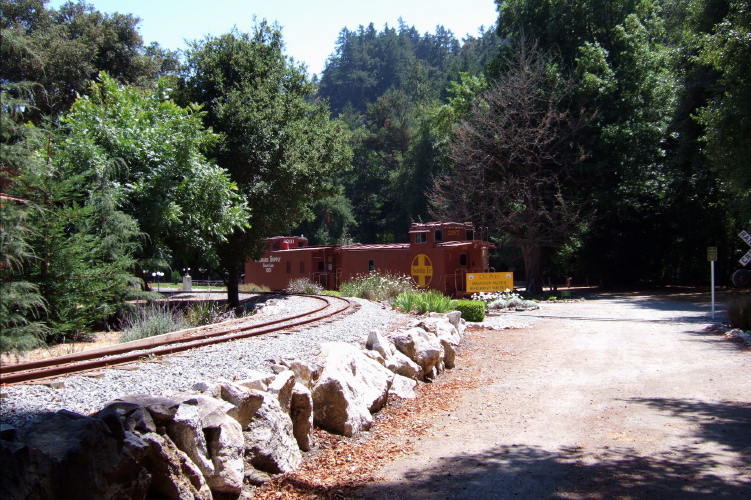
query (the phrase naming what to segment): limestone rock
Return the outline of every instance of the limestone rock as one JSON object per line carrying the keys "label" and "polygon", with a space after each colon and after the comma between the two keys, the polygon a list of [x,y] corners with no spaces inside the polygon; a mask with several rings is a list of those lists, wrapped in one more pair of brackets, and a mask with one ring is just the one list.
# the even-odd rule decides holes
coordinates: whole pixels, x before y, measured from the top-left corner
{"label": "limestone rock", "polygon": [[393,356],[395,351],[395,348],[392,342],[379,332],[374,330],[369,333],[366,343],[366,349],[379,352],[383,358],[387,360]]}
{"label": "limestone rock", "polygon": [[203,430],[206,437],[208,452],[210,458],[214,466],[214,474],[205,478],[212,491],[226,493],[239,494],[242,489],[244,474],[244,438],[240,424],[235,420],[226,414],[212,413],[203,420]]}
{"label": "limestone rock", "polygon": [[394,354],[386,362],[386,367],[395,374],[408,378],[417,380],[423,378],[423,371],[420,366],[398,350],[395,350]]}
{"label": "limestone rock", "polygon": [[359,349],[351,344],[339,342],[330,342],[322,345],[319,362],[324,368],[318,381],[312,390],[314,411],[314,420],[316,424],[329,431],[347,436],[351,436],[370,428],[373,422],[371,413],[379,410],[386,402],[393,377],[392,373],[377,362],[369,358]]}
{"label": "limestone rock", "polygon": [[284,371],[280,372],[268,386],[267,392],[277,397],[281,407],[285,412],[289,413],[292,392],[296,379],[294,372],[286,368]]}
{"label": "limestone rock", "polygon": [[132,402],[118,401],[114,401],[109,403],[101,410],[91,415],[91,416],[102,420],[114,434],[118,435],[124,432],[132,432],[136,431],[141,433],[156,432],[156,425],[151,415],[144,406]]}
{"label": "limestone rock", "polygon": [[168,500],[185,500],[189,499],[202,500],[211,500],[213,496],[210,491],[201,472],[185,453],[178,449],[168,437],[153,433],[148,433],[141,436],[141,439],[149,445],[149,450],[142,462],[152,477],[151,485],[149,493],[150,497]]}
{"label": "limestone rock", "polygon": [[202,426],[200,411],[197,403],[183,402],[179,407],[172,421],[168,422],[166,427],[168,435],[178,448],[183,451],[198,468],[204,476],[209,477],[215,473],[215,468],[213,463],[208,456],[208,448]]}
{"label": "limestone rock", "polygon": [[414,399],[418,396],[415,391],[418,383],[416,380],[399,375],[395,375],[394,380],[388,394],[404,399]]}
{"label": "limestone rock", "polygon": [[294,436],[292,422],[289,415],[283,411],[276,398],[267,397],[244,433],[245,449],[245,460],[248,467],[253,467],[262,471],[274,474],[288,472],[298,467],[302,459],[302,455]]}
{"label": "limestone rock", "polygon": [[442,360],[444,353],[441,344],[436,335],[428,332],[421,328],[412,328],[405,331],[395,333],[391,337],[397,349],[419,365],[427,379],[429,373],[433,371],[437,363]]}
{"label": "limestone rock", "polygon": [[265,392],[270,382],[274,379],[275,375],[273,374],[267,374],[254,370],[247,369],[245,376],[242,380],[238,380],[236,383],[243,386]]}
{"label": "limestone rock", "polygon": [[312,392],[305,386],[299,383],[294,386],[291,397],[290,417],[292,421],[293,429],[293,434],[297,442],[299,448],[303,451],[309,451],[311,446],[313,423],[313,407]]}
{"label": "limestone rock", "polygon": [[55,413],[41,414],[35,423],[16,435],[6,432],[0,444],[0,459],[2,463],[0,486],[4,498],[47,498],[146,499],[151,480],[149,473],[110,432],[106,424],[98,419],[63,410]]}
{"label": "limestone rock", "polygon": [[156,396],[140,394],[131,394],[119,398],[108,404],[117,403],[130,403],[145,408],[149,413],[154,421],[157,425],[173,419],[181,402],[172,398],[161,396]]}
{"label": "limestone rock", "polygon": [[282,363],[287,367],[294,372],[296,378],[296,382],[300,383],[310,389],[320,376],[322,370],[321,366],[315,363],[296,359],[292,360],[282,360]]}
{"label": "limestone rock", "polygon": [[232,404],[235,408],[228,410],[227,414],[239,422],[240,426],[244,429],[250,422],[262,404],[265,396],[264,392],[246,387],[229,381],[221,381],[221,389],[220,393],[221,399]]}

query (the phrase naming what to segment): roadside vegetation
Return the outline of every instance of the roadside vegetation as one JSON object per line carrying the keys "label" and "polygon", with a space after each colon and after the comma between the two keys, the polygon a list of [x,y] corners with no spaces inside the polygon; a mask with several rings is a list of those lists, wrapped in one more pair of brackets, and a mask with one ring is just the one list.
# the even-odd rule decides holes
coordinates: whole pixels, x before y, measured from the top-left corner
{"label": "roadside vegetation", "polygon": [[381,301],[394,299],[402,293],[414,291],[415,289],[413,282],[408,276],[404,276],[393,273],[387,273],[375,271],[357,277],[340,285],[340,292],[343,297],[354,297],[361,298],[373,301]]}
{"label": "roadside vegetation", "polygon": [[152,302],[143,306],[135,306],[125,313],[122,320],[120,338],[121,343],[164,334],[172,332],[207,325],[228,319],[234,315],[228,312],[228,308],[213,301],[201,301],[192,303],[186,308],[178,307],[173,304],[161,302]]}
{"label": "roadside vegetation", "polygon": [[728,315],[731,326],[746,331],[751,331],[751,295],[747,294],[742,296],[732,298],[728,303],[727,308]]}
{"label": "roadside vegetation", "polygon": [[402,293],[392,300],[392,306],[393,308],[406,313],[414,312],[418,314],[424,314],[430,312],[445,313],[453,310],[454,301],[450,298],[435,290],[429,290],[425,291],[411,291]]}
{"label": "roadside vegetation", "polygon": [[290,281],[285,291],[289,293],[302,294],[319,294],[323,293],[324,289],[320,284],[314,283],[308,278],[298,278]]}

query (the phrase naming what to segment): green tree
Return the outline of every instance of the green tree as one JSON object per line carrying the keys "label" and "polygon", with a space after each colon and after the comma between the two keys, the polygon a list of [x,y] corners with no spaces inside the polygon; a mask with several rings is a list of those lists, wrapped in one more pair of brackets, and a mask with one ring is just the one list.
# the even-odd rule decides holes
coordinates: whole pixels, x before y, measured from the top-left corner
{"label": "green tree", "polygon": [[240,272],[248,256],[257,256],[261,250],[263,238],[285,233],[301,222],[312,218],[310,202],[334,194],[339,188],[333,176],[348,167],[351,157],[347,129],[342,123],[330,120],[328,107],[322,102],[311,102],[307,99],[312,91],[312,86],[301,67],[294,65],[283,53],[283,41],[279,28],[261,21],[251,34],[234,32],[193,42],[187,52],[183,94],[185,102],[196,102],[206,107],[205,124],[220,136],[219,143],[213,156],[219,166],[227,170],[252,210],[246,228],[235,230],[219,248],[219,261],[227,273],[229,303],[235,307],[238,303],[238,281]]}
{"label": "green tree", "polygon": [[56,116],[70,107],[79,95],[84,95],[101,70],[123,83],[151,85],[159,75],[169,73],[176,63],[176,54],[153,45],[146,48],[138,31],[139,19],[129,14],[102,14],[83,1],[66,3],[58,9],[47,9],[48,0],[4,0],[0,5],[0,52],[3,62],[0,66],[0,79],[9,82],[34,82],[38,84],[33,93],[34,113],[27,113],[27,118],[39,124],[43,116]]}
{"label": "green tree", "polygon": [[451,143],[451,157],[455,164],[454,170],[436,180],[430,197],[431,211],[436,217],[472,221],[479,226],[489,226],[503,237],[504,242],[522,250],[528,291],[538,294],[542,286],[542,249],[546,247],[559,249],[577,237],[589,220],[581,201],[576,198],[575,167],[583,158],[579,134],[585,124],[585,116],[581,110],[568,108],[568,98],[573,89],[573,82],[556,73],[552,59],[539,53],[534,46],[521,40],[515,58],[493,84],[475,100],[471,116],[457,129]]}
{"label": "green tree", "polygon": [[306,235],[311,245],[331,245],[350,238],[352,231],[357,225],[350,201],[342,193],[315,201],[310,205],[310,210],[314,215],[314,219],[298,225],[292,233]]}
{"label": "green tree", "polygon": [[40,137],[33,128],[23,124],[23,113],[30,104],[23,96],[31,93],[27,86],[8,84],[0,88],[0,182],[0,353],[14,350],[23,351],[40,345],[48,330],[41,318],[46,310],[46,305],[36,285],[23,277],[23,270],[34,263],[33,249],[29,243],[34,231],[28,220],[31,207],[28,200],[7,193],[12,186],[11,178],[21,171],[33,168],[34,159],[30,157]]}
{"label": "green tree", "polygon": [[719,73],[717,90],[698,112],[698,120],[705,128],[706,152],[713,166],[726,181],[733,195],[738,197],[746,219],[751,218],[751,170],[748,158],[748,146],[751,142],[751,83],[748,78],[751,73],[751,13],[747,2],[735,0],[724,2],[707,2],[708,6],[717,8],[719,3],[728,10],[725,17],[705,31],[698,33],[700,48],[699,60]]}
{"label": "green tree", "polygon": [[226,171],[207,160],[203,154],[215,146],[218,137],[203,128],[202,115],[195,107],[180,107],[170,100],[167,80],[160,80],[155,89],[146,91],[120,85],[104,72],[100,82],[92,86],[89,97],[80,98],[63,120],[68,133],[58,160],[71,175],[81,175],[91,200],[105,192],[111,193],[113,205],[136,220],[139,230],[149,237],[136,255],[140,259],[163,260],[173,256],[198,266],[213,266],[217,264],[216,245],[226,240],[226,235],[244,224],[247,217],[245,204]]}
{"label": "green tree", "polygon": [[[3,100],[3,235],[2,296],[3,349],[32,347],[31,341],[44,339],[51,342],[82,338],[94,324],[102,323],[125,306],[126,301],[137,296],[134,286],[138,281],[132,274],[133,262],[132,255],[140,241],[135,221],[114,209],[109,184],[89,197],[82,176],[69,174],[54,157],[57,141],[53,131],[20,124],[30,105],[21,101],[10,102]],[[7,117],[15,111],[20,117],[14,121]]]}
{"label": "green tree", "polygon": [[660,2],[639,0],[615,2],[592,0],[572,4],[547,0],[499,1],[499,35],[514,38],[523,33],[539,39],[542,48],[560,54],[563,68],[572,68],[577,76],[579,88],[576,100],[588,108],[599,110],[586,135],[586,148],[591,154],[585,165],[590,182],[585,191],[597,208],[598,219],[586,236],[586,243],[580,254],[581,272],[597,273],[607,282],[627,283],[642,280],[661,281],[679,252],[676,240],[682,241],[684,234],[676,234],[672,217],[683,210],[694,211],[691,193],[681,194],[680,187],[686,172],[668,161],[670,141],[669,128],[675,115],[677,82],[669,39]]}

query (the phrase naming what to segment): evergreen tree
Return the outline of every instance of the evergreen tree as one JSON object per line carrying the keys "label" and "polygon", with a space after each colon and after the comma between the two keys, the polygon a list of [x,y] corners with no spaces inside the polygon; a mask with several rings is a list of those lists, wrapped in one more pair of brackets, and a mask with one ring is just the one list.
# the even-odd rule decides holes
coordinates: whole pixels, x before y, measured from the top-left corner
{"label": "evergreen tree", "polygon": [[23,351],[40,345],[48,330],[40,318],[46,312],[46,305],[36,285],[24,278],[23,270],[34,262],[34,253],[29,241],[32,237],[34,229],[27,221],[30,211],[34,210],[28,200],[9,194],[14,174],[20,171],[34,168],[34,161],[30,154],[39,138],[34,129],[22,124],[23,114],[30,102],[22,96],[29,93],[28,87],[10,84],[0,87],[0,195],[0,352],[7,352],[12,350]]}

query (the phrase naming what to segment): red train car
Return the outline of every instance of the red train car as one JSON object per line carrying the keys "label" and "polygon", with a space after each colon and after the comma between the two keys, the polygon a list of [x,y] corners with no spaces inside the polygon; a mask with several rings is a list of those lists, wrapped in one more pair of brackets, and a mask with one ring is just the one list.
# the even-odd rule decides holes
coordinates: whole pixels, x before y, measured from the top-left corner
{"label": "red train car", "polygon": [[248,260],[245,267],[245,282],[268,286],[273,290],[284,290],[292,279],[307,278],[327,289],[338,289],[340,284],[371,271],[387,272],[410,276],[417,287],[438,290],[448,295],[460,296],[466,289],[466,277],[467,273],[489,272],[489,254],[496,246],[479,237],[472,223],[437,222],[433,223],[413,223],[409,232],[409,243],[389,244],[308,246],[306,237],[276,237],[267,239],[267,251],[257,260]]}

